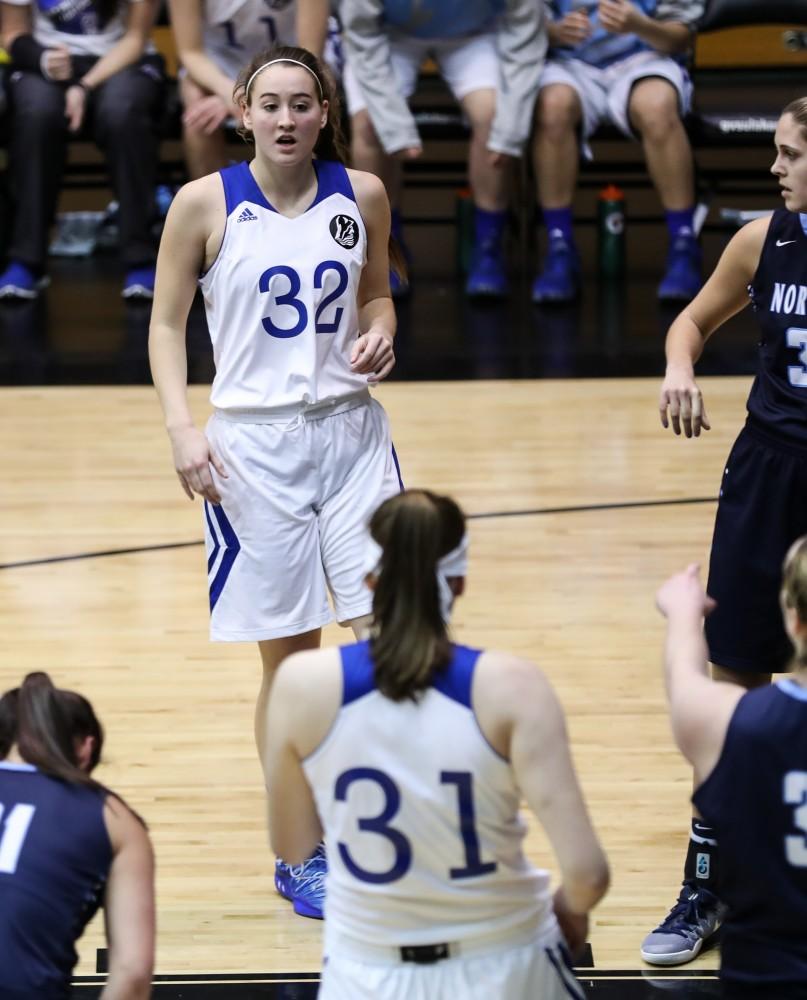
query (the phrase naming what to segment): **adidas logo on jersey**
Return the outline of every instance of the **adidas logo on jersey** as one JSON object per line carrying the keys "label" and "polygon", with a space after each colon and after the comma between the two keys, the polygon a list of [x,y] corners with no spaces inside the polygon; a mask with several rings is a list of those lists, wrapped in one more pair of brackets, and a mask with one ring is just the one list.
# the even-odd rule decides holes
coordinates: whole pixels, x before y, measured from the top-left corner
{"label": "adidas logo on jersey", "polygon": [[357,223],[351,216],[340,214],[333,217],[330,222],[329,227],[330,233],[337,244],[347,249],[352,249],[358,243],[359,237],[359,232]]}
{"label": "adidas logo on jersey", "polygon": [[239,223],[247,221],[257,221],[258,217],[248,208],[250,207],[245,207],[244,209],[237,219],[238,224]]}

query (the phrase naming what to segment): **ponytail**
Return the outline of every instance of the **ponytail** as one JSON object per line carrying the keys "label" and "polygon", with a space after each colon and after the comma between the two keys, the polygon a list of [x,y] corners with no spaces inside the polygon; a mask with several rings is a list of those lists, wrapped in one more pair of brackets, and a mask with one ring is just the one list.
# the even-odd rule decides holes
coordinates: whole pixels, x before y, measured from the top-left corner
{"label": "ponytail", "polygon": [[412,490],[391,497],[378,508],[370,523],[370,533],[382,550],[373,601],[373,624],[370,646],[378,689],[391,700],[413,699],[430,685],[434,672],[448,664],[451,654],[451,644],[441,610],[437,579],[437,565],[440,559],[458,546],[463,538],[465,526],[464,516],[454,501],[424,490]]}
{"label": "ponytail", "polygon": [[0,700],[0,756],[6,757],[12,745],[16,744],[21,757],[47,775],[60,780],[105,792],[104,788],[80,768],[76,754],[75,740],[90,736],[94,737],[92,767],[99,761],[103,739],[103,732],[90,704],[80,695],[56,688],[45,672],[34,672],[27,675],[19,688],[6,692]]}

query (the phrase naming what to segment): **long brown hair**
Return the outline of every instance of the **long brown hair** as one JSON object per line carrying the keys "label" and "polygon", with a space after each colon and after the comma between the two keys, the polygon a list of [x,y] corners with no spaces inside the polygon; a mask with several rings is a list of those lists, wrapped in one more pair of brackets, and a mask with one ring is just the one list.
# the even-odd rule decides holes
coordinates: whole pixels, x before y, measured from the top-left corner
{"label": "long brown hair", "polygon": [[799,126],[802,133],[802,137],[807,141],[807,97],[801,97],[790,102],[782,111],[782,116],[790,114]]}
{"label": "long brown hair", "polygon": [[79,766],[75,742],[89,736],[93,736],[93,748],[90,770],[98,763],[103,745],[103,730],[89,702],[77,693],[56,688],[47,673],[34,671],[25,677],[21,686],[6,692],[0,699],[0,758],[4,758],[15,743],[22,759],[35,766],[43,773],[63,781],[92,788],[104,793],[108,791]]}
{"label": "long brown hair", "polygon": [[451,654],[450,638],[441,612],[436,574],[438,561],[458,546],[465,532],[465,517],[453,499],[423,490],[409,490],[389,498],[377,509],[370,522],[370,533],[383,551],[373,597],[373,623],[370,642],[377,686],[383,694],[393,700],[413,699],[430,684],[434,672],[447,664]]}
{"label": "long brown hair", "polygon": [[[346,165],[348,158],[347,148],[342,128],[341,102],[336,84],[327,65],[307,50],[297,46],[279,45],[267,49],[255,55],[239,74],[233,92],[234,102],[246,107],[249,103],[250,95],[246,89],[252,75],[265,64],[276,60],[290,60],[304,65],[315,77],[319,84],[314,91],[315,98],[319,103],[328,102],[327,122],[321,130],[313,152],[320,159],[337,161]],[[238,133],[248,142],[255,142],[252,133],[242,125]]]}
{"label": "long brown hair", "polygon": [[[802,626],[807,627],[807,535],[796,541],[791,547],[786,557],[783,570],[782,591],[782,599],[785,607],[794,609],[799,622]],[[796,647],[796,661],[799,666],[807,666],[807,642],[803,642]]]}

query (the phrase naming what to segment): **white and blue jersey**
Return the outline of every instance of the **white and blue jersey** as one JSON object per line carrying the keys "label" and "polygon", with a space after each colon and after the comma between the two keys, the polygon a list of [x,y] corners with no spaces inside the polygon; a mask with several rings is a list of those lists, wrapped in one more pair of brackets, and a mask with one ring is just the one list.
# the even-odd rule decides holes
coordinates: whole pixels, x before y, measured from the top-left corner
{"label": "white and blue jersey", "polygon": [[730,722],[718,765],[693,796],[693,802],[716,832],[720,847],[719,896],[730,908],[722,933],[721,976],[730,982],[759,988],[759,996],[777,997],[777,988],[796,983],[807,988],[807,759],[807,689],[787,678],[772,685],[750,691],[741,698]]}
{"label": "white and blue jersey", "polygon": [[[600,23],[598,14],[599,0],[547,0],[548,15],[554,20],[559,21],[574,11],[584,11],[587,15],[592,28],[590,36],[578,45],[553,47],[549,52],[553,59],[578,59],[602,70],[639,52],[654,50],[636,34],[609,33]],[[704,10],[704,0],[629,0],[644,15],[659,21],[682,23],[693,29]],[[669,55],[677,61],[683,61],[684,57],[677,55]]]}
{"label": "white and blue jersey", "polygon": [[[31,8],[34,38],[40,44],[48,48],[64,45],[72,55],[101,57],[122,37],[125,31],[129,3],[139,3],[145,0],[121,0],[114,14],[107,21],[102,18],[93,0],[4,0],[12,5]],[[150,42],[145,51],[154,52],[153,46]]]}
{"label": "white and blue jersey", "polygon": [[221,70],[234,79],[242,68],[253,56],[275,44],[286,45],[296,44],[296,3],[292,0],[204,0],[204,49]]}
{"label": "white and blue jersey", "polygon": [[341,708],[325,740],[302,763],[324,827],[329,866],[326,888],[326,945],[329,932],[377,945],[429,945],[447,941],[472,944],[477,936],[534,928],[537,936],[556,927],[548,890],[549,874],[533,867],[522,852],[526,826],[519,814],[520,793],[509,761],[494,751],[482,734],[473,709],[471,691],[479,651],[455,644],[451,661],[416,700],[393,702],[376,689],[369,643],[363,642],[340,648],[344,692]]}
{"label": "white and blue jersey", "polygon": [[314,160],[318,189],[314,201],[304,213],[292,219],[277,212],[268,202],[245,161],[220,171],[226,203],[226,227],[217,259],[200,280],[214,354],[216,372],[210,400],[219,411],[260,411],[331,402],[367,389],[367,377],[350,371],[349,355],[359,332],[357,293],[367,254],[367,234],[345,167],[337,162]]}
{"label": "white and blue jersey", "polygon": [[382,17],[385,24],[413,37],[433,39],[447,39],[482,33],[493,29],[495,20],[506,10],[506,0],[384,0]]}
{"label": "white and blue jersey", "polygon": [[31,765],[0,762],[0,997],[9,1000],[61,1000],[70,996],[70,978],[77,959],[74,944],[99,906],[112,860],[112,850],[103,817],[104,795],[95,790],[59,781],[43,774]]}

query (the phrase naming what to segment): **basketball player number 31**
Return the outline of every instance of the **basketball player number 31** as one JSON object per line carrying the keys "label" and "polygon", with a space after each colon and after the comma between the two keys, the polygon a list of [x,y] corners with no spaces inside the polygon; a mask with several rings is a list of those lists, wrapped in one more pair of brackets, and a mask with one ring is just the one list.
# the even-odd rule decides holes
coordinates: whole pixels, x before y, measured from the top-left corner
{"label": "basketball player number 31", "polygon": [[[296,313],[297,321],[290,327],[279,327],[270,316],[264,317],[261,324],[270,336],[283,339],[293,338],[301,334],[308,325],[308,310],[305,304],[298,296],[302,285],[299,273],[292,267],[285,265],[276,265],[263,272],[259,279],[258,286],[261,293],[273,295],[273,304],[277,306],[288,306]],[[323,315],[348,287],[348,272],[344,265],[337,260],[327,260],[318,264],[313,274],[313,285],[316,290],[322,288],[327,272],[335,272],[338,280],[335,288],[326,295],[318,305],[314,318],[314,329],[316,334],[336,333],[340,324],[344,310],[342,306],[337,306],[330,318]],[[288,289],[278,294],[277,284],[272,288],[272,282],[276,277],[288,283]]]}
{"label": "basketball player number 31", "polygon": [[[335,782],[335,801],[346,801],[350,786],[359,781],[369,781],[377,785],[384,795],[384,808],[375,816],[358,819],[359,830],[384,837],[396,851],[393,865],[385,871],[378,872],[370,871],[358,865],[344,842],[337,842],[340,857],[347,870],[358,880],[376,884],[386,884],[404,877],[412,865],[412,845],[408,838],[398,829],[389,824],[400,809],[400,791],[393,779],[386,773],[375,768],[359,767],[344,771]],[[478,837],[475,825],[475,815],[473,795],[473,775],[469,772],[442,771],[440,775],[440,784],[455,787],[458,818],[458,830],[464,850],[464,865],[449,869],[451,879],[461,879],[487,874],[496,870],[496,862],[482,862]]]}

